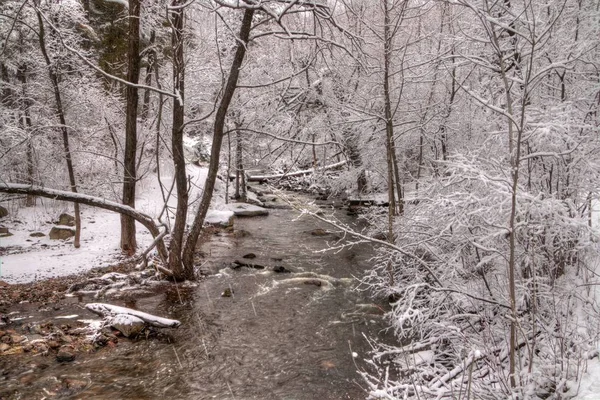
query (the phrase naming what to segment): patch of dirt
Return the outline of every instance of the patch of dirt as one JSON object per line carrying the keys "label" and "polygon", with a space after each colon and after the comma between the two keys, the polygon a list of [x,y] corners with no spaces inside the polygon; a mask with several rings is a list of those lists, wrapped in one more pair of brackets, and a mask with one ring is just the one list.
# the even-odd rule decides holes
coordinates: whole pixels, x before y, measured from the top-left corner
{"label": "patch of dirt", "polygon": [[131,261],[127,261],[103,268],[95,268],[86,273],[82,273],[63,277],[51,278],[34,282],[21,284],[8,284],[0,279],[0,316],[7,314],[9,309],[18,304],[27,303],[34,303],[43,306],[56,303],[60,300],[64,299],[67,291],[70,286],[76,283],[84,282],[93,277],[97,277],[109,272],[127,273],[134,270],[135,264]]}

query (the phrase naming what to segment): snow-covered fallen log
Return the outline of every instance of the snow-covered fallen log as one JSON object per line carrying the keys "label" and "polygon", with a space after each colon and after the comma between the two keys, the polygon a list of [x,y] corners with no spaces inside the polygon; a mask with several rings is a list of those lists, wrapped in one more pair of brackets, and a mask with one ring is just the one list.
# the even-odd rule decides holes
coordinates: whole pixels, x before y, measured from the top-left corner
{"label": "snow-covered fallen log", "polygon": [[[112,317],[116,317],[120,315],[127,315],[135,317],[148,325],[161,328],[176,328],[180,326],[181,322],[177,320],[169,319],[157,316],[125,307],[118,306],[102,303],[91,303],[84,306],[90,311],[105,318]],[[119,316],[118,320],[121,321],[125,318]]]}
{"label": "snow-covered fallen log", "polygon": [[307,175],[319,171],[328,170],[338,168],[346,164],[346,161],[342,161],[340,162],[328,165],[318,168],[313,168],[292,172],[280,174],[264,175],[260,175],[248,176],[247,179],[248,182],[262,182],[267,180],[276,179],[282,179],[301,176]]}

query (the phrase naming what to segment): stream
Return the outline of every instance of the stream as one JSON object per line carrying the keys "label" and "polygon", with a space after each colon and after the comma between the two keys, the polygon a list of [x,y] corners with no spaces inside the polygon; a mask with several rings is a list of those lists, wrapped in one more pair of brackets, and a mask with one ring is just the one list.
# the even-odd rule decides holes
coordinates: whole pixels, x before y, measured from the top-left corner
{"label": "stream", "polygon": [[[369,346],[365,337],[392,337],[385,329],[382,306],[374,304],[367,294],[356,289],[358,278],[368,266],[373,251],[365,244],[334,251],[320,252],[341,237],[341,233],[332,232],[331,228],[308,216],[298,219],[298,213],[288,209],[272,209],[267,217],[235,218],[234,233],[215,233],[202,249],[206,254],[202,270],[211,274],[194,288],[171,285],[158,295],[126,300],[110,300],[105,302],[134,308],[162,316],[181,320],[182,326],[176,330],[163,330],[164,335],[148,340],[120,340],[116,347],[78,356],[72,363],[58,363],[52,358],[38,355],[21,358],[19,364],[11,363],[8,356],[0,357],[0,376],[7,376],[0,385],[0,399],[40,399],[45,398],[84,399],[287,399],[292,400],[363,399],[367,396],[358,370],[367,368]],[[75,310],[81,318],[94,318],[82,308],[85,303],[98,301],[84,296],[67,299],[60,311],[37,312],[33,319],[51,319]],[[230,268],[235,260],[267,268]],[[347,223],[354,222],[340,210],[335,215]],[[273,272],[274,267],[283,267],[287,272]],[[331,205],[324,205],[325,213],[333,212]],[[242,258],[252,252],[256,258]]]}

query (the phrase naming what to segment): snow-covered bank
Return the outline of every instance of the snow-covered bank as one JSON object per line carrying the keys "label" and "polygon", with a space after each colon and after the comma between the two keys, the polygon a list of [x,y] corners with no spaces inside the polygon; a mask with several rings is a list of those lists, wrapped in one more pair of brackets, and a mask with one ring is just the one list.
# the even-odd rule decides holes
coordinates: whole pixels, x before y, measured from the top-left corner
{"label": "snow-covered bank", "polygon": [[[72,246],[72,239],[62,240],[50,240],[48,233],[61,213],[71,211],[71,205],[42,198],[35,207],[22,208],[11,210],[11,214],[3,220],[3,224],[8,228],[12,236],[0,237],[0,279],[9,283],[24,283],[46,278],[70,275],[113,264],[123,259],[119,248],[120,232],[120,215],[115,213],[82,205],[82,223],[81,246],[78,250]],[[136,200],[136,209],[153,217],[158,217],[164,206],[163,193],[168,196],[172,183],[172,177],[168,176],[161,177],[163,189],[162,193],[156,175],[149,175],[140,183]],[[192,165],[187,166],[190,185],[190,212],[188,216],[188,223],[193,220],[198,198],[202,192],[208,169]],[[138,247],[142,249],[153,241],[150,233],[138,222],[137,227]],[[228,221],[233,213],[226,211],[211,211],[207,217],[209,223],[217,224]],[[213,207],[218,210],[224,208],[223,185],[217,182],[217,188],[213,200]],[[169,212],[169,222],[165,216],[161,219],[167,223],[174,222],[173,212]],[[168,205],[174,208],[176,201],[173,193],[169,200]],[[38,237],[29,236],[37,231],[46,235]]]}

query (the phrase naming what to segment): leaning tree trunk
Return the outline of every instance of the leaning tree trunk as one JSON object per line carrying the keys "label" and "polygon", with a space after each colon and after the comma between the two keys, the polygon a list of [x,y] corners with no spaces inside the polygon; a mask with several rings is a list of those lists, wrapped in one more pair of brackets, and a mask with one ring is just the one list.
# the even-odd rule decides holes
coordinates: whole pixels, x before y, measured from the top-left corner
{"label": "leaning tree trunk", "polygon": [[172,155],[174,163],[177,200],[177,205],[174,225],[171,236],[169,259],[169,268],[173,273],[173,277],[177,280],[193,279],[193,271],[186,271],[181,261],[183,240],[186,223],[188,203],[188,192],[183,144],[184,114],[184,65],[183,38],[184,12],[181,6],[184,2],[183,0],[172,0],[173,9],[171,13],[171,23],[173,28],[172,37],[173,63],[173,85],[180,98],[173,100],[172,131]]}
{"label": "leaning tree trunk", "polygon": [[19,194],[36,196],[83,204],[115,212],[129,216],[144,226],[156,240],[156,245],[159,256],[165,262],[167,258],[167,252],[162,237],[165,232],[161,233],[156,222],[151,217],[132,208],[124,205],[101,198],[84,194],[52,189],[50,188],[25,184],[17,184],[0,182],[0,193]]}
{"label": "leaning tree trunk", "polygon": [[240,71],[246,52],[254,10],[252,9],[246,9],[244,14],[240,31],[240,35],[235,55],[231,67],[229,75],[215,118],[213,138],[208,174],[206,180],[202,197],[191,229],[186,241],[183,253],[183,262],[187,276],[193,277],[193,259],[198,239],[211,201],[219,166],[220,153],[226,116],[232,99],[236,89]]}
{"label": "leaning tree trunk", "polygon": [[[126,132],[123,169],[124,169],[123,184],[122,203],[135,209],[136,182],[137,178],[136,165],[137,143],[137,132],[138,92],[137,88],[128,85],[126,89]],[[139,30],[140,0],[129,0],[129,12],[128,63],[127,80],[132,83],[137,84],[139,79],[140,70],[139,43]],[[134,254],[137,248],[135,225],[135,220],[125,215],[121,215],[121,247],[122,251],[129,255]]]}
{"label": "leaning tree trunk", "polygon": [[[58,77],[46,49],[44,24],[41,12],[36,9],[39,28],[38,36],[41,51],[48,69],[49,77],[53,88],[56,105],[56,112],[60,123],[63,140],[63,145],[68,172],[71,192],[77,193],[77,188],[74,170],[69,143],[69,135],[65,117],[64,109],[62,103]],[[80,208],[78,203],[74,203],[75,225],[74,247],[79,248],[80,244],[81,225]]]}

